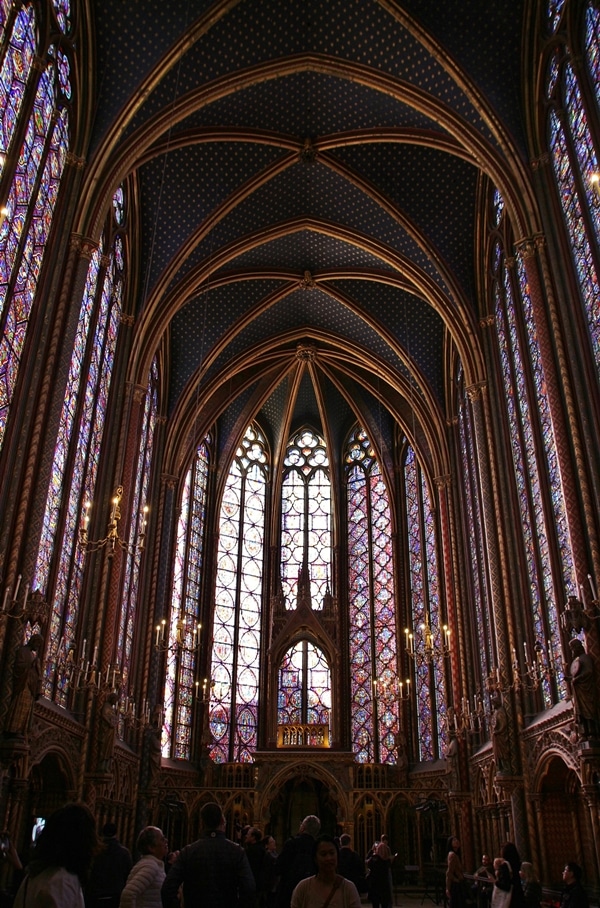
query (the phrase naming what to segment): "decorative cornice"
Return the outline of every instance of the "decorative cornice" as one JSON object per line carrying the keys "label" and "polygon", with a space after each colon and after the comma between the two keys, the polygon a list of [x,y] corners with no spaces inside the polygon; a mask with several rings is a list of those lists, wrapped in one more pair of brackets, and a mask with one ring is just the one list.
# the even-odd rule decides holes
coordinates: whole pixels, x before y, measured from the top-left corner
{"label": "decorative cornice", "polygon": [[484,317],[479,320],[479,325],[482,329],[487,328],[494,327],[496,319],[493,313]]}

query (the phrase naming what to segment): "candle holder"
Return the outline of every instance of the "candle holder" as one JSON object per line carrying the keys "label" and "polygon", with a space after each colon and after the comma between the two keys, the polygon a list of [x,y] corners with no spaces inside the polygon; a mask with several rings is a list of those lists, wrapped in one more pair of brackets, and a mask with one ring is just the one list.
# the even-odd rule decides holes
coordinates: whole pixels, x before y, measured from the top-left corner
{"label": "candle holder", "polygon": [[162,619],[155,629],[155,642],[154,647],[156,652],[177,654],[181,651],[198,652],[200,645],[200,637],[202,625],[189,616],[180,616],[175,625],[175,636],[173,641],[169,641],[167,634],[167,619]]}
{"label": "candle holder", "polygon": [[418,633],[405,628],[405,648],[407,653],[416,664],[430,664],[436,659],[448,656],[450,652],[450,642],[451,632],[447,625],[443,624],[437,633],[430,625],[428,615],[419,626]]}
{"label": "candle holder", "polygon": [[145,530],[147,522],[148,506],[143,506],[140,522],[140,528],[137,539],[132,542],[125,542],[119,535],[119,522],[121,518],[120,504],[123,494],[123,487],[118,485],[111,500],[111,509],[106,536],[96,540],[90,540],[88,536],[88,527],[90,519],[91,502],[85,502],[82,524],[79,530],[79,543],[86,553],[95,552],[107,547],[109,556],[113,555],[117,547],[130,554],[143,551],[145,543]]}

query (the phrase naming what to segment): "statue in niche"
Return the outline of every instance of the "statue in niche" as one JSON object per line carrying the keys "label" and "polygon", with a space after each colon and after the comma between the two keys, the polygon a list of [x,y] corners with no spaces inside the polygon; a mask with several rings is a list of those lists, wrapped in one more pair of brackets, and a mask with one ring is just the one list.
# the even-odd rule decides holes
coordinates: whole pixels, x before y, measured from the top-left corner
{"label": "statue in niche", "polygon": [[4,733],[6,737],[27,739],[32,720],[34,704],[41,694],[41,676],[42,672],[40,655],[43,649],[43,637],[39,634],[33,634],[25,644],[19,647],[16,653],[13,669],[13,683],[12,698],[5,724]]}
{"label": "statue in niche", "polygon": [[116,709],[116,705],[118,701],[118,694],[113,691],[108,694],[102,707],[99,717],[98,740],[98,748],[97,771],[101,773],[109,773],[111,770],[111,764],[118,720]]}
{"label": "statue in niche", "polygon": [[459,744],[457,735],[455,729],[450,729],[450,741],[446,753],[447,768],[446,771],[449,789],[456,791],[459,787],[459,768],[458,764],[459,758]]}
{"label": "statue in niche", "polygon": [[510,746],[508,716],[500,695],[496,694],[492,703],[493,710],[491,720],[492,739],[493,751],[496,767],[496,773],[502,774],[511,772]]}
{"label": "statue in niche", "polygon": [[161,760],[162,710],[159,704],[153,711],[152,723],[148,731],[149,755],[149,773],[148,788],[153,789],[157,788],[161,766]]}
{"label": "statue in niche", "polygon": [[574,704],[575,722],[579,735],[584,738],[597,737],[600,731],[599,712],[599,701],[595,666],[591,657],[586,651],[581,641],[577,638],[572,638],[569,643],[572,659],[569,669],[569,676],[572,687]]}

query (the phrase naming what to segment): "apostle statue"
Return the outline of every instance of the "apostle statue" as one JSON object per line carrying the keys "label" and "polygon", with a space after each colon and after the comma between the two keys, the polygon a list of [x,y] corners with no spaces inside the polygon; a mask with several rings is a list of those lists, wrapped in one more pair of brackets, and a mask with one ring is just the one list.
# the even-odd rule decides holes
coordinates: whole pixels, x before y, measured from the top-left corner
{"label": "apostle statue", "polygon": [[12,698],[5,724],[4,733],[7,737],[27,739],[33,715],[34,702],[39,698],[41,691],[41,680],[42,670],[40,657],[43,647],[43,637],[39,634],[32,634],[27,643],[19,647],[16,654],[13,669],[13,677]]}
{"label": "apostle statue", "polygon": [[116,710],[116,705],[118,701],[118,694],[113,691],[108,694],[105,700],[99,715],[98,740],[98,751],[97,768],[98,772],[105,773],[110,773],[118,718]]}
{"label": "apostle statue", "polygon": [[500,695],[498,693],[492,702],[493,710],[491,720],[492,739],[493,751],[496,767],[496,773],[511,773],[510,746],[508,716]]}
{"label": "apostle statue", "polygon": [[578,638],[573,638],[568,642],[572,657],[569,672],[573,694],[575,721],[578,733],[584,738],[597,737],[600,731],[598,684],[594,662]]}

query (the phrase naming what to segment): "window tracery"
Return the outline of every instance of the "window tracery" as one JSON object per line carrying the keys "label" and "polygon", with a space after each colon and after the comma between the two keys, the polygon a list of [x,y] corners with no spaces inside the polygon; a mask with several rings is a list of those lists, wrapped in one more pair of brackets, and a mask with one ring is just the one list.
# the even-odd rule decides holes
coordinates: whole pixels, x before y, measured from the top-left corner
{"label": "window tracery", "polygon": [[216,762],[250,762],[258,741],[258,701],[260,662],[261,617],[266,491],[268,475],[268,458],[265,438],[256,425],[248,427],[231,465],[220,508],[213,630],[213,655],[210,675],[211,687],[209,710],[209,725],[213,740],[209,755]]}

